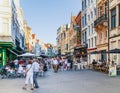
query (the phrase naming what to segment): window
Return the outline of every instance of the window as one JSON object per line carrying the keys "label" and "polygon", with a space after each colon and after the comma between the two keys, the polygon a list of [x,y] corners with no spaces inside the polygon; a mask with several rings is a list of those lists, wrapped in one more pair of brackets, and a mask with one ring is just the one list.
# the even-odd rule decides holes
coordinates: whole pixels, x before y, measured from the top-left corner
{"label": "window", "polygon": [[91,25],[91,33],[93,33],[93,22]]}
{"label": "window", "polygon": [[97,13],[96,8],[94,8],[94,14],[96,17]]}
{"label": "window", "polygon": [[84,10],[84,2],[82,0],[82,10]]}
{"label": "window", "polygon": [[107,31],[105,31],[105,37],[107,37]]}
{"label": "window", "polygon": [[93,46],[93,38],[91,38],[92,48]]}
{"label": "window", "polygon": [[86,8],[87,7],[86,2],[86,0],[84,0],[85,2],[84,1],[85,7]]}
{"label": "window", "polygon": [[120,24],[120,4],[119,6],[119,26]]}
{"label": "window", "polygon": [[82,27],[84,27],[84,17],[82,17]]}
{"label": "window", "polygon": [[90,21],[90,15],[88,15],[88,21]]}
{"label": "window", "polygon": [[96,41],[96,36],[94,37],[95,41],[95,47],[97,42]]}
{"label": "window", "polygon": [[93,0],[91,0],[91,3],[93,3]]}
{"label": "window", "polygon": [[90,36],[90,26],[88,26],[88,33]]}
{"label": "window", "polygon": [[68,50],[68,44],[66,44],[66,50]]}
{"label": "window", "polygon": [[88,48],[90,48],[90,38],[88,41]]}
{"label": "window", "polygon": [[87,32],[85,30],[85,43],[87,40]]}
{"label": "window", "polygon": [[88,0],[88,6],[90,6],[90,0]]}
{"label": "window", "polygon": [[66,38],[66,33],[64,31],[64,38]]}
{"label": "window", "polygon": [[102,5],[100,8],[100,16],[102,16]]}
{"label": "window", "polygon": [[82,44],[84,41],[84,33],[82,33]]}
{"label": "window", "polygon": [[115,8],[111,10],[111,29],[115,28],[116,26],[116,8]]}
{"label": "window", "polygon": [[85,13],[85,25],[87,25],[87,17]]}
{"label": "window", "polygon": [[91,12],[91,18],[93,18],[93,12]]}
{"label": "window", "polygon": [[107,14],[107,1],[105,4],[105,14]]}

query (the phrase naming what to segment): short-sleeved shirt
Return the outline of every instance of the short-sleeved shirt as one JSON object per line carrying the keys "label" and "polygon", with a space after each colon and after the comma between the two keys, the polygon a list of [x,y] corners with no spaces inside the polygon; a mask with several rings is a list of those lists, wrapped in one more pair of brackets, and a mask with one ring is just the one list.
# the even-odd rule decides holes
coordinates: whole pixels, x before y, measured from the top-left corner
{"label": "short-sleeved shirt", "polygon": [[31,74],[32,76],[33,72],[33,68],[32,64],[28,64],[26,67],[27,71],[28,70],[27,74]]}
{"label": "short-sleeved shirt", "polygon": [[33,65],[33,71],[35,72],[39,72],[40,66],[37,62],[35,62],[31,65]]}

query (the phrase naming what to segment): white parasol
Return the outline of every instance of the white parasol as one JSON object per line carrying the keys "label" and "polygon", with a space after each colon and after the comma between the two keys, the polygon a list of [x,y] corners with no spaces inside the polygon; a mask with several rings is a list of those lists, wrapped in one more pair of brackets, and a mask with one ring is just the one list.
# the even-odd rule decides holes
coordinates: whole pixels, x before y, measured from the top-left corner
{"label": "white parasol", "polygon": [[36,55],[32,53],[25,53],[17,56],[20,57],[34,57]]}

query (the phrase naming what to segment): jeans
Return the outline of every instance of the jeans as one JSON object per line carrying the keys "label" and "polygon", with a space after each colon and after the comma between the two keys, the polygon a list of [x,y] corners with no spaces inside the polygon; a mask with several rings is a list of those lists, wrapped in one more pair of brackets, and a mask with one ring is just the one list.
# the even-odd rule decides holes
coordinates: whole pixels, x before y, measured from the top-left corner
{"label": "jeans", "polygon": [[35,87],[40,87],[38,85],[37,78],[38,72],[34,72],[33,75],[33,83]]}

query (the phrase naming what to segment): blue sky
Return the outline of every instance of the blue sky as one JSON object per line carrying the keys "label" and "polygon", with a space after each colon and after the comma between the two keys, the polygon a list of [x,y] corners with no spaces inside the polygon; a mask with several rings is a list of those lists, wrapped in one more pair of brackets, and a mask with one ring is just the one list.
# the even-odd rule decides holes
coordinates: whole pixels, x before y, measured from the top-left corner
{"label": "blue sky", "polygon": [[68,24],[70,22],[71,14],[72,13],[73,15],[77,15],[81,8],[81,0],[21,0],[21,7],[22,7],[24,12],[25,18],[26,19],[28,24],[32,29],[32,33],[35,33],[40,40],[46,43],[49,43],[56,44],[57,30],[60,26],[64,24]]}

